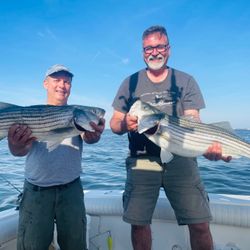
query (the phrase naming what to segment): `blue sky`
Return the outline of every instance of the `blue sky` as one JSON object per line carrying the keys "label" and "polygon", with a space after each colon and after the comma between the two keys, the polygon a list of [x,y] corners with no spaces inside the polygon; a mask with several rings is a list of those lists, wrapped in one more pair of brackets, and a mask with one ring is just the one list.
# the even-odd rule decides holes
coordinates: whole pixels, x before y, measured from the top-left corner
{"label": "blue sky", "polygon": [[206,109],[201,111],[202,121],[209,123],[227,120],[231,123],[233,128],[250,128],[250,28],[250,2],[242,0],[169,0],[163,1],[153,0],[129,0],[125,1],[117,0],[22,0],[0,0],[0,71],[1,75],[0,84],[0,101],[24,105],[31,105],[46,102],[46,93],[42,86],[45,72],[49,66],[58,63],[68,66],[75,74],[69,103],[102,107],[106,109],[107,126],[112,112],[111,104],[118,88],[124,78],[145,66],[142,59],[141,36],[143,31],[151,25],[159,24],[165,26],[168,32],[171,48],[170,66],[193,75],[199,84],[206,102]]}

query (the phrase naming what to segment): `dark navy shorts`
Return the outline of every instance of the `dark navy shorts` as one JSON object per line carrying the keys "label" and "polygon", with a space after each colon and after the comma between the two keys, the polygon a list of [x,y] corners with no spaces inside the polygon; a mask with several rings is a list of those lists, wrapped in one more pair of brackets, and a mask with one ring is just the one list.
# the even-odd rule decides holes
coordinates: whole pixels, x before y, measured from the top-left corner
{"label": "dark navy shorts", "polygon": [[196,224],[210,221],[212,218],[209,206],[208,196],[201,181],[199,171],[197,164],[196,158],[186,158],[175,156],[174,159],[163,167],[158,157],[147,157],[143,156],[135,158],[129,157],[126,159],[127,175],[125,190],[123,196],[123,203],[124,209],[123,220],[133,225],[146,225],[151,224],[153,214],[159,194],[160,188],[163,188],[170,203],[173,208],[179,225]]}

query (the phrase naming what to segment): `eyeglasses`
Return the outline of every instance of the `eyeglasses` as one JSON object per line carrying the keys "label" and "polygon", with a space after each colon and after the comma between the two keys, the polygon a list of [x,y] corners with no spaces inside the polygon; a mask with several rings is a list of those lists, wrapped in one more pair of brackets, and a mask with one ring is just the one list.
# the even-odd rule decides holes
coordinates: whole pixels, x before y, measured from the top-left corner
{"label": "eyeglasses", "polygon": [[164,52],[170,48],[169,44],[159,44],[161,45],[153,46],[148,46],[143,48],[144,53],[149,54],[153,53],[154,49],[158,50],[156,51],[160,53]]}

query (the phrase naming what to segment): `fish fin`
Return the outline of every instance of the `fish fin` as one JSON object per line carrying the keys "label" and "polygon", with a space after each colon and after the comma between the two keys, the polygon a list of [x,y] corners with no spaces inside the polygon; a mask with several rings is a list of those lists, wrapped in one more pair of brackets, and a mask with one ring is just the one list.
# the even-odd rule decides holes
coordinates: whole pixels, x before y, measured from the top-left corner
{"label": "fish fin", "polygon": [[222,128],[232,133],[235,133],[229,122],[225,121],[221,122],[213,123],[209,124],[217,127]]}
{"label": "fish fin", "polygon": [[54,150],[60,145],[61,141],[48,141],[47,144],[47,148],[49,152],[53,151]]}
{"label": "fish fin", "polygon": [[44,142],[45,140],[47,144],[47,148],[49,152],[53,151],[56,147],[58,147],[65,138],[64,134],[71,133],[73,129],[72,127],[68,127],[66,128],[59,128],[52,130],[47,134],[46,138],[44,138]]}
{"label": "fish fin", "polygon": [[2,102],[0,102],[0,110],[2,110],[13,107],[20,107],[20,106],[8,103]]}
{"label": "fish fin", "polygon": [[171,152],[164,150],[161,149],[160,155],[161,161],[162,163],[166,163],[170,162],[173,158],[173,154]]}
{"label": "fish fin", "polygon": [[230,155],[231,157],[235,159],[238,159],[242,157],[241,155],[231,154]]}
{"label": "fish fin", "polygon": [[233,158],[238,159],[242,157],[242,155],[238,154],[235,152],[231,152],[231,150],[227,150],[223,149],[223,144],[222,146],[222,155],[226,157],[229,156],[231,156]]}

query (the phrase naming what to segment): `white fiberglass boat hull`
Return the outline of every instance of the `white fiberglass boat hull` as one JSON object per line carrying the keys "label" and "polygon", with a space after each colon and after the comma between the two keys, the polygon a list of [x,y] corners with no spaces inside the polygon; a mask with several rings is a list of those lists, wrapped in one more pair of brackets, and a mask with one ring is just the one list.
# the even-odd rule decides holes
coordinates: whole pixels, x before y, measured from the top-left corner
{"label": "white fiberglass boat hull", "polygon": [[[115,191],[90,190],[85,192],[85,202],[88,221],[87,229],[88,231],[88,240],[89,250],[105,249],[109,250],[107,240],[110,235],[112,239],[113,250],[128,250],[132,249],[130,238],[130,225],[122,221],[122,191],[115,190]],[[211,230],[213,237],[215,250],[250,250],[250,196],[231,195],[219,194],[209,194],[210,200],[210,205],[213,216],[213,220],[211,223]],[[168,201],[163,193],[161,193],[154,214],[152,225],[153,250],[191,250],[189,242],[189,234],[187,226],[178,226],[172,209]],[[0,212],[0,250],[12,250],[16,249],[16,237],[18,218],[18,211],[12,209]],[[58,245],[55,243],[53,248],[57,249]]]}

